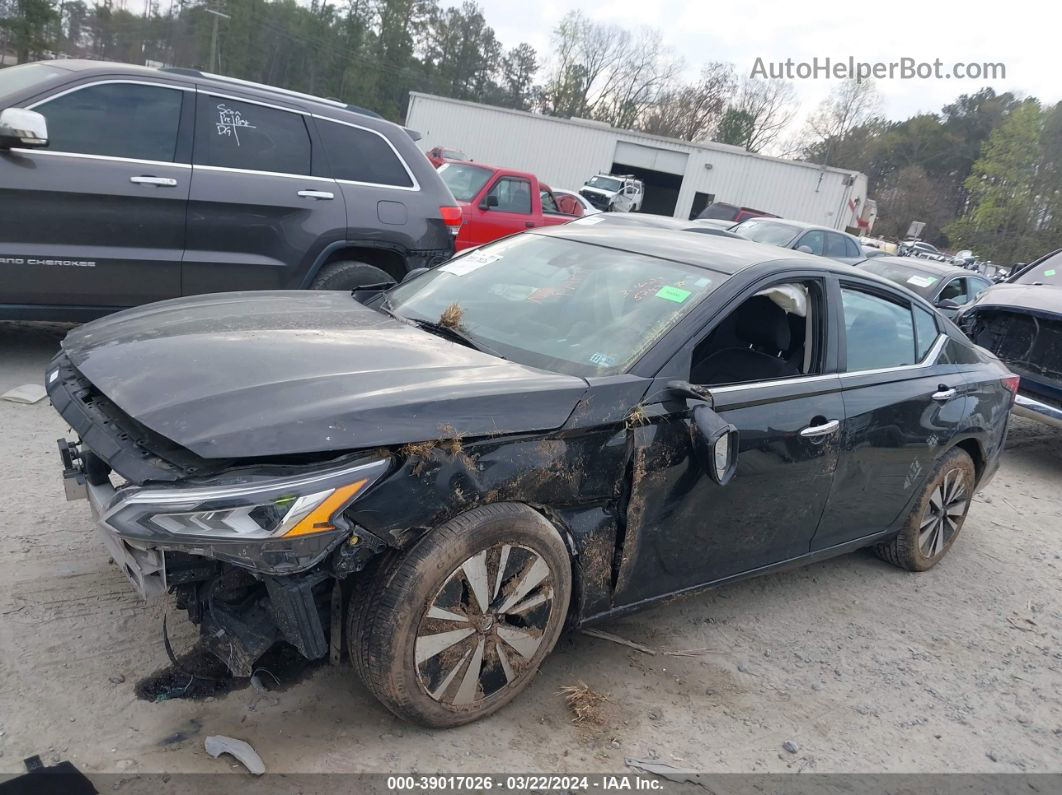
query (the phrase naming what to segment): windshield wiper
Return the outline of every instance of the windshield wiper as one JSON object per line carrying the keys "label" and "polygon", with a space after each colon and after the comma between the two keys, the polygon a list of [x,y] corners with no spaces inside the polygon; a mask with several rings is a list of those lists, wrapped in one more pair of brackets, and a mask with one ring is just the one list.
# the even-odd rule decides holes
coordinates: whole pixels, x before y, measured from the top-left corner
{"label": "windshield wiper", "polygon": [[431,333],[447,338],[471,348],[500,358],[506,359],[501,353],[473,339],[458,329],[438,322],[424,319],[410,318],[396,315]]}

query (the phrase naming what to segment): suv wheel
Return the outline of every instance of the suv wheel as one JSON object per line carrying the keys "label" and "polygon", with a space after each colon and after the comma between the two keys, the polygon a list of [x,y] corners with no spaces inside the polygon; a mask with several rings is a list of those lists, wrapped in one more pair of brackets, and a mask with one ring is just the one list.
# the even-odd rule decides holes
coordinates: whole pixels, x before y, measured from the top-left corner
{"label": "suv wheel", "polygon": [[913,571],[923,571],[932,567],[941,560],[957,539],[972,499],[976,476],[973,461],[964,450],[956,448],[950,451],[938,462],[900,532],[892,539],[876,546],[875,550],[879,557],[897,566]]}
{"label": "suv wheel", "polygon": [[364,263],[350,260],[334,262],[325,266],[311,283],[311,289],[318,290],[352,290],[364,286],[388,283],[392,283],[396,280],[380,268]]}
{"label": "suv wheel", "polygon": [[525,688],[556,641],[566,620],[572,585],[571,562],[567,547],[554,527],[533,509],[515,503],[479,507],[430,532],[392,565],[379,567],[370,586],[356,596],[365,603],[352,603],[348,611],[348,651],[366,687],[395,715],[433,728],[446,728],[468,723],[499,710]]}

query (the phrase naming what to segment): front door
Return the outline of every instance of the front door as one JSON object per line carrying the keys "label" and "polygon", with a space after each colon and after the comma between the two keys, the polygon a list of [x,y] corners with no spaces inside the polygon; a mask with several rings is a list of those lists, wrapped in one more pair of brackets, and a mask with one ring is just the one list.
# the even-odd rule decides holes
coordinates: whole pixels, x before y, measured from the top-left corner
{"label": "front door", "polygon": [[938,356],[946,340],[931,312],[890,290],[843,283],[841,289],[847,370],[841,376],[846,421],[844,433],[839,440],[843,452],[828,506],[812,545],[817,551],[889,529],[904,513],[930,472],[941,449],[947,449],[962,423],[972,387],[961,373],[961,365],[946,363]]}
{"label": "front door", "polygon": [[[717,581],[806,554],[830,493],[839,454],[837,439],[843,429],[844,411],[839,376],[825,374],[824,290],[820,281],[810,280],[750,298],[717,325],[690,353],[690,382],[709,387],[719,414],[739,429],[740,443],[736,475],[722,487],[709,478],[695,452],[695,431],[687,403],[661,403],[647,408],[647,422],[632,428],[631,492],[615,593],[616,606],[632,604],[655,596]],[[790,307],[783,311],[775,299]]]}
{"label": "front door", "polygon": [[300,286],[291,280],[308,271],[326,243],[346,235],[347,219],[343,194],[333,178],[313,175],[322,172],[312,145],[306,114],[296,110],[201,92],[198,100],[192,185],[189,200],[187,247],[182,274],[182,292],[186,295],[232,290],[277,289]]}
{"label": "front door", "polygon": [[50,142],[47,150],[14,149],[0,153],[0,299],[2,303],[120,308],[180,295],[180,265],[185,239],[185,217],[190,183],[189,146],[181,144],[182,113],[191,119],[193,92],[159,82],[111,81],[91,82],[46,98],[30,106],[47,119]]}
{"label": "front door", "polygon": [[474,206],[471,209],[474,219],[471,225],[470,232],[473,238],[472,245],[480,245],[536,226],[532,214],[532,198],[530,181],[522,178],[507,176],[500,176],[483,196],[485,201],[498,200],[496,205],[486,207]]}

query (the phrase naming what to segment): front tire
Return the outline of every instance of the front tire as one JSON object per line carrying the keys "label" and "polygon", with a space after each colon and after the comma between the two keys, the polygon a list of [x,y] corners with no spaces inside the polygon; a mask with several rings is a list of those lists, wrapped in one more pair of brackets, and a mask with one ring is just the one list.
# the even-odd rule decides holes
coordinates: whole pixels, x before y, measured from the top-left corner
{"label": "front tire", "polygon": [[455,727],[485,717],[503,707],[528,685],[559,636],[566,619],[572,588],[571,560],[566,545],[553,525],[531,508],[517,504],[497,504],[477,508],[428,533],[402,557],[378,570],[371,585],[359,594],[365,604],[351,603],[348,612],[348,642],[350,655],[366,687],[391,711],[402,718],[433,728]]}
{"label": "front tire", "polygon": [[971,457],[963,449],[955,448],[942,457],[927,480],[920,497],[914,505],[902,529],[895,537],[875,547],[876,555],[899,567],[914,571],[925,571],[937,564],[957,540],[970,505],[976,481],[976,471]]}

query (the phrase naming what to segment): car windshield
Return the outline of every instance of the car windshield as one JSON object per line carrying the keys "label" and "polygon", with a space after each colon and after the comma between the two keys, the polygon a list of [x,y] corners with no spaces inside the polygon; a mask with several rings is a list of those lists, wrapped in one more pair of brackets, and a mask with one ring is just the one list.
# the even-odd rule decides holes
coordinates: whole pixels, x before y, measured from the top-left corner
{"label": "car windshield", "polygon": [[450,326],[473,344],[521,364],[584,377],[615,374],[627,370],[672,327],[725,279],[725,275],[698,267],[586,243],[526,233],[476,249],[389,291],[382,308],[407,319]]}
{"label": "car windshield", "polygon": [[873,258],[864,263],[860,264],[860,268],[900,284],[927,299],[931,298],[940,281],[940,277],[926,272],[922,270],[879,258]]}
{"label": "car windshield", "polygon": [[801,230],[797,227],[771,221],[765,221],[758,219],[751,219],[745,221],[733,228],[734,232],[752,241],[781,246],[785,246],[792,242]]}
{"label": "car windshield", "polygon": [[0,97],[24,92],[26,90],[44,86],[67,72],[41,63],[31,63],[0,69]]}
{"label": "car windshield", "polygon": [[1035,284],[1040,284],[1054,286],[1062,286],[1062,278],[1059,274],[1062,270],[1062,250],[1052,256],[1048,257],[1045,261],[1031,268],[1016,278],[1013,283],[1030,285]]}
{"label": "car windshield", "polygon": [[598,175],[591,178],[586,184],[587,186],[613,192],[619,190],[622,186],[622,181],[608,177]]}
{"label": "car windshield", "polygon": [[471,201],[477,194],[490,177],[493,172],[489,169],[481,167],[455,163],[444,163],[437,171],[457,201]]}

